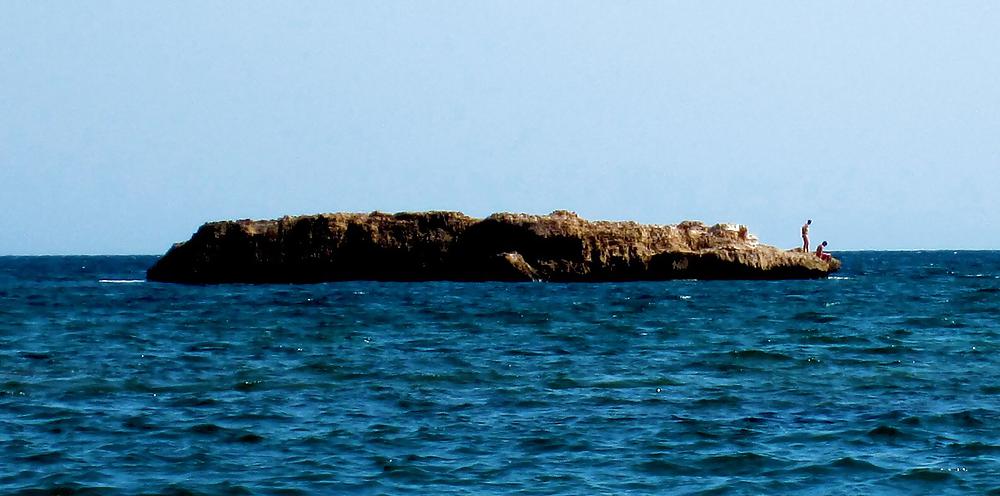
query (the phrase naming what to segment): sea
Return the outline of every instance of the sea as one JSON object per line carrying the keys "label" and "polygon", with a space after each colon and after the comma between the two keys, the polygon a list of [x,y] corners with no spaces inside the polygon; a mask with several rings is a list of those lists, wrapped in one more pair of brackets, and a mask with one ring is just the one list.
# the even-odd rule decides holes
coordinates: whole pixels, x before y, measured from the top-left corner
{"label": "sea", "polygon": [[843,270],[828,279],[792,281],[677,281],[593,284],[428,282],[424,283],[344,282],[303,285],[181,285],[145,282],[144,273],[156,257],[0,257],[0,494],[56,494],[293,495],[302,494],[537,495],[672,494],[687,495],[1000,494],[1000,252],[842,252]]}

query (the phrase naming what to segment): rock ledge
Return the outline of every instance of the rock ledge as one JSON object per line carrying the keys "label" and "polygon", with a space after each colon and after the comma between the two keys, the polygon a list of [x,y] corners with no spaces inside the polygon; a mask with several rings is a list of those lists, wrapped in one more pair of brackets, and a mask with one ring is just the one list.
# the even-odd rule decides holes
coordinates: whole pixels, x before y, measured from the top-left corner
{"label": "rock ledge", "polygon": [[480,220],[455,212],[388,213],[375,212],[367,214],[341,213],[288,217],[275,220],[246,220],[213,222],[202,225],[189,241],[176,244],[146,272],[149,281],[188,283],[298,283],[349,280],[415,281],[432,280],[480,281],[539,281],[582,282],[683,279],[800,279],[825,277],[841,268],[839,260],[824,261],[813,255],[762,245],[743,226],[686,221],[676,225],[644,225],[633,222],[586,221],[572,212],[559,210],[545,216],[501,212]]}

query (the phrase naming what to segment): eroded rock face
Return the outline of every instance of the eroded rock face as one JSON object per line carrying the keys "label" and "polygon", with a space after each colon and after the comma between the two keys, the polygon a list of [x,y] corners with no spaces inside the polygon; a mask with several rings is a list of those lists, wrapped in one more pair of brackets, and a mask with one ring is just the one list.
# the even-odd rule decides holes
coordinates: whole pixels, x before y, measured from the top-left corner
{"label": "eroded rock face", "polygon": [[478,220],[457,212],[326,214],[259,221],[248,220],[215,222],[203,225],[189,241],[175,245],[147,271],[148,280],[185,283],[274,282],[313,282],[342,280],[593,281],[689,279],[791,279],[824,277],[840,268],[839,260],[824,261],[813,255],[787,251],[760,244],[743,226],[725,225],[708,226],[690,221],[675,225],[643,225],[632,222],[587,221],[568,211],[557,211],[546,216],[502,213]]}

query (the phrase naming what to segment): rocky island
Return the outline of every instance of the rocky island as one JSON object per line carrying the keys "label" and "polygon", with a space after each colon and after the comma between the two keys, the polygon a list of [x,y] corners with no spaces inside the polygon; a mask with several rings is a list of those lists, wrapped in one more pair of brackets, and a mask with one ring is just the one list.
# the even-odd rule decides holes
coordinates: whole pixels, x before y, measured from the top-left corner
{"label": "rocky island", "polygon": [[202,225],[189,241],[176,244],[147,271],[147,280],[196,284],[217,283],[301,283],[349,280],[410,281],[443,280],[468,281],[536,281],[581,282],[687,279],[800,279],[825,277],[840,268],[839,260],[824,261],[814,255],[760,244],[743,226],[722,223],[711,226],[689,220],[676,225],[645,225],[632,222],[588,221],[567,210],[544,215],[499,213],[480,220],[457,212],[383,213],[342,213],[287,217],[275,220],[246,220],[213,222]]}

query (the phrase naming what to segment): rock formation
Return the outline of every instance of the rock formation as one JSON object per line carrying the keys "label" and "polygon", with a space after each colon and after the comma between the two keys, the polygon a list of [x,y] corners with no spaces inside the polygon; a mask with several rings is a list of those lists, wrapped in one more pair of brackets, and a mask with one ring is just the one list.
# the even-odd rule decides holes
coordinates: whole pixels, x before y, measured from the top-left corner
{"label": "rock formation", "polygon": [[759,244],[744,226],[720,224],[710,227],[690,220],[676,225],[643,225],[633,222],[587,221],[568,211],[557,211],[546,216],[500,213],[481,220],[455,212],[336,214],[311,215],[261,221],[244,220],[206,223],[186,242],[176,244],[147,271],[148,280],[187,283],[296,283],[347,280],[415,281],[426,280],[495,281],[539,281],[582,282],[679,279],[796,279],[824,277],[840,268],[839,260],[824,261],[815,256]]}

